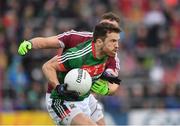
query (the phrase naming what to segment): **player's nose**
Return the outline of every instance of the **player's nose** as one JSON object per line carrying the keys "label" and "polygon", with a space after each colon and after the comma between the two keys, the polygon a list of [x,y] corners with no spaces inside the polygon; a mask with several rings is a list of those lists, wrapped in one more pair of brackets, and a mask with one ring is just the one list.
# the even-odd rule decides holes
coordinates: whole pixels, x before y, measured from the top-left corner
{"label": "player's nose", "polygon": [[115,48],[118,48],[119,47],[119,43],[117,43],[119,42],[115,43]]}

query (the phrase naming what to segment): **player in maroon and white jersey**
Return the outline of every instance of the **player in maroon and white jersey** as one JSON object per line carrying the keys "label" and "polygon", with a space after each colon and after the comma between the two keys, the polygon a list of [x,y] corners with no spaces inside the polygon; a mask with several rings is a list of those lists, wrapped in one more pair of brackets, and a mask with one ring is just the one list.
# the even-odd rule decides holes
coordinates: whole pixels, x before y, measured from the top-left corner
{"label": "player in maroon and white jersey", "polygon": [[[109,90],[108,81],[99,78],[103,73],[105,68],[105,64],[109,56],[115,57],[116,53],[118,49],[118,45],[120,29],[112,24],[103,22],[105,23],[100,23],[96,25],[93,35],[93,39],[89,39],[89,40],[76,46],[76,47],[68,49],[67,51],[63,52],[62,56],[57,55],[52,58],[45,63],[42,68],[44,74],[48,80],[52,85],[54,87],[52,92],[50,96],[46,95],[46,100],[48,111],[56,124],[60,124],[71,125],[95,125],[99,124],[100,125],[104,125],[103,120],[103,114],[101,109],[97,103],[98,101],[94,98],[93,93],[98,93],[102,95],[107,95],[110,93]],[[87,70],[91,76],[93,81],[91,88],[92,94],[90,91],[87,95],[79,96],[78,92],[70,90],[66,90],[66,87],[64,83],[64,77],[68,71],[75,68],[79,68]],[[101,88],[101,90],[98,89]]]}
{"label": "player in maroon and white jersey", "polygon": [[[23,41],[20,45],[18,51],[19,55],[23,55],[27,54],[30,49],[34,49],[53,48],[59,48],[59,53],[62,53],[63,49],[65,50],[72,47],[76,46],[78,44],[88,40],[92,38],[92,32],[80,32],[72,30],[71,31],[65,32],[61,34],[55,36],[47,37],[37,37],[32,39],[28,41]],[[107,63],[106,66],[106,75],[114,76],[116,77],[118,76],[118,72],[120,68],[119,64],[119,60],[117,56],[114,58],[109,58]],[[101,18],[100,24],[102,22],[104,22],[111,23],[118,27],[119,27],[120,20],[118,16],[116,14],[109,12],[111,13],[105,13]],[[115,84],[111,85],[110,86],[110,94],[113,94],[116,90],[118,87],[118,85],[117,84],[113,85]]]}
{"label": "player in maroon and white jersey", "polygon": [[[29,52],[28,51],[28,50],[33,49],[52,48],[59,48],[59,53],[62,53],[62,51],[75,46],[80,43],[81,43],[90,39],[92,39],[92,33],[90,32],[79,32],[72,30],[71,31],[65,32],[61,34],[55,36],[47,37],[37,37],[32,39],[28,41],[23,41],[19,47],[19,49],[18,51],[20,55],[24,55]],[[116,55],[116,57],[114,58],[112,57],[108,59],[108,61],[106,64],[105,76],[116,77],[118,77],[119,65],[119,60]],[[104,15],[103,15],[100,22],[105,22],[110,23],[118,27],[119,27],[119,23],[120,21],[118,17],[112,13],[108,13]],[[119,81],[111,81],[111,83],[109,83],[109,93],[110,95],[114,93],[117,89],[119,86]],[[96,121],[98,125],[99,124],[104,124],[104,120],[95,117],[99,116],[99,112],[93,114],[94,121]],[[96,101],[95,99],[93,104],[92,105],[93,110],[99,106]],[[48,92],[49,94],[52,88],[50,84],[48,86]]]}

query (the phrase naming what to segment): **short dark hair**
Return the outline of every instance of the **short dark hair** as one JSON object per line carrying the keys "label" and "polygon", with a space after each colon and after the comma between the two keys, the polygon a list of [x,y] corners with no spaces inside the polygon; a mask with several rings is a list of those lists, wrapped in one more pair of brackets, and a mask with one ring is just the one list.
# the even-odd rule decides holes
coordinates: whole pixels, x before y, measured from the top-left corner
{"label": "short dark hair", "polygon": [[120,33],[121,32],[120,28],[113,25],[114,24],[106,23],[100,23],[96,25],[93,33],[93,38],[95,42],[98,38],[99,38],[103,40],[106,38],[107,33],[115,32],[116,33]]}
{"label": "short dark hair", "polygon": [[120,23],[120,17],[116,14],[112,12],[108,12],[106,13],[101,16],[101,20],[102,20],[106,19],[112,21],[116,21],[119,25]]}

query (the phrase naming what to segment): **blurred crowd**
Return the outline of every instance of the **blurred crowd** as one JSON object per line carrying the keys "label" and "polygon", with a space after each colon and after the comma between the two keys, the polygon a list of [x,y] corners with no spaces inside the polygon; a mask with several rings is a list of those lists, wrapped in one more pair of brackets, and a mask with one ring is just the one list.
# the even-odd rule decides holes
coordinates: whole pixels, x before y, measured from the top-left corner
{"label": "blurred crowd", "polygon": [[120,34],[121,38],[118,55],[120,59],[120,77],[122,80],[121,86],[114,96],[99,98],[104,105],[105,109],[111,107],[111,111],[118,111],[122,112],[132,110],[130,109],[151,108],[180,108],[180,30],[180,0],[17,0],[4,0],[0,2],[0,111],[25,110],[25,109],[34,110],[45,109],[45,93],[47,85],[46,80],[41,71],[42,64],[53,56],[58,51],[54,49],[32,50],[30,53],[23,57],[18,56],[17,51],[20,42],[25,39],[27,40],[33,37],[42,36],[48,36],[57,35],[71,29],[82,31],[91,31],[103,13],[111,11],[117,14],[121,17],[121,22],[120,26],[124,31]]}

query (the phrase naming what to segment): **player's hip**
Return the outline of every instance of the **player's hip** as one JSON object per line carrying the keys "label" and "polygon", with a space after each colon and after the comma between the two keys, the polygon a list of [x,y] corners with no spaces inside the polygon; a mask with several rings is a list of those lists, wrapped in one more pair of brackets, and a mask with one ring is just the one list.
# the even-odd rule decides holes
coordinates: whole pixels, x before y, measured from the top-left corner
{"label": "player's hip", "polygon": [[48,93],[46,93],[46,103],[47,109],[49,113],[52,118],[56,123],[57,125],[60,122],[64,124],[70,124],[71,120],[78,114],[80,113],[84,113],[85,115],[90,116],[91,112],[89,107],[88,105],[89,101],[89,97],[88,96],[85,100],[78,102],[76,102],[64,101],[60,99],[54,99],[50,98],[50,94]]}

